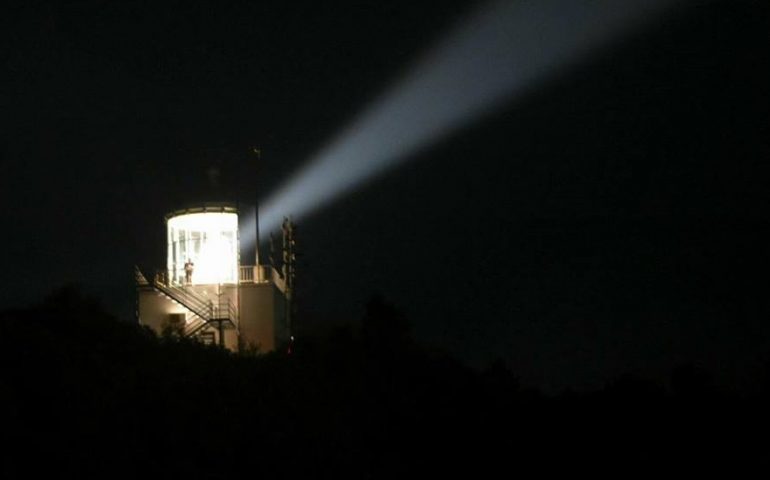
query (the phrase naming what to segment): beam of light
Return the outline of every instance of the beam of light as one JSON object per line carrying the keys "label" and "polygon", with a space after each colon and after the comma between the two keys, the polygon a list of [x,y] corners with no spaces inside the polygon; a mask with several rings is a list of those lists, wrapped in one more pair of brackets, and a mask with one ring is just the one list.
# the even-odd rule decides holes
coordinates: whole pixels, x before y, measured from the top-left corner
{"label": "beam of light", "polygon": [[[532,0],[528,1],[499,1],[488,4],[428,52],[404,78],[383,94],[271,196],[262,206],[260,218],[260,231],[273,231],[279,226],[284,215],[291,214],[295,219],[309,214],[402,162],[422,149],[513,100],[535,84],[576,63],[612,40],[638,28],[682,1],[678,0]],[[243,236],[245,244],[253,244],[253,236]]]}

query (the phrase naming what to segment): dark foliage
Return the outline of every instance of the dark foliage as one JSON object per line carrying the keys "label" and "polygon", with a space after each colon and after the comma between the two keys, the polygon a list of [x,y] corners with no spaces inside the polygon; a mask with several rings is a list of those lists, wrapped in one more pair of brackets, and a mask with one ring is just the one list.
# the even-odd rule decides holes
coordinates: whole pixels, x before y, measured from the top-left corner
{"label": "dark foliage", "polygon": [[407,319],[381,299],[371,300],[360,332],[346,326],[297,345],[296,353],[240,356],[175,337],[159,338],[142,327],[117,321],[75,290],[65,288],[35,308],[2,312],[0,322],[1,381],[4,443],[3,478],[31,477],[50,468],[62,476],[201,478],[341,478],[386,478],[495,473],[506,476],[556,472],[627,475],[639,472],[734,470],[768,462],[762,439],[767,431],[765,397],[745,398],[716,390],[705,371],[689,365],[674,372],[670,390],[655,382],[631,375],[622,376],[598,392],[549,397],[521,388],[514,373],[500,360],[481,373],[466,368],[444,354],[423,350],[409,340]]}

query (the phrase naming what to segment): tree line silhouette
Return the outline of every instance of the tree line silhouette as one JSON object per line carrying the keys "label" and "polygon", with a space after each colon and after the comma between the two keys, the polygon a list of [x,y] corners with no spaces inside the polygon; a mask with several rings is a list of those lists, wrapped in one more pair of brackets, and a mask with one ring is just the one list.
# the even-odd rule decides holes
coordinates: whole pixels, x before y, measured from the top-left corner
{"label": "tree line silhouette", "polygon": [[655,381],[629,374],[608,382],[602,390],[585,393],[568,392],[550,396],[521,387],[515,374],[500,360],[481,371],[468,368],[447,354],[423,349],[410,338],[408,319],[378,296],[370,299],[360,328],[343,326],[299,343],[291,356],[281,353],[238,355],[171,334],[159,337],[144,327],[116,320],[96,302],[70,287],[55,292],[38,306],[0,312],[0,409],[3,413],[3,459],[0,471],[4,478],[30,477],[49,468],[64,476],[134,477],[142,475],[200,478],[384,478],[420,476],[496,474],[502,476],[555,473],[628,475],[640,473],[733,471],[767,464],[767,401],[770,394],[768,376],[756,380],[764,385],[759,394],[747,396],[717,388],[708,372],[691,364],[674,371],[668,388]]}

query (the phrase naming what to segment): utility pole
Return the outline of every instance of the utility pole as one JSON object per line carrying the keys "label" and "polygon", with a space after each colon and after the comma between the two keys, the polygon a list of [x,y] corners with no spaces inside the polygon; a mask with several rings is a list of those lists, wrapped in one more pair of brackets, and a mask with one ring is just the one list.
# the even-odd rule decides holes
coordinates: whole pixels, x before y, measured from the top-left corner
{"label": "utility pole", "polygon": [[296,269],[296,226],[291,222],[290,218],[285,217],[282,225],[283,241],[283,263],[282,267],[285,285],[286,285],[286,316],[287,328],[291,339],[293,335],[292,327],[294,303],[293,299],[295,291]]}
{"label": "utility pole", "polygon": [[268,263],[270,267],[278,272],[281,272],[277,266],[275,259],[275,240],[274,236],[272,232],[270,232],[269,235]]}

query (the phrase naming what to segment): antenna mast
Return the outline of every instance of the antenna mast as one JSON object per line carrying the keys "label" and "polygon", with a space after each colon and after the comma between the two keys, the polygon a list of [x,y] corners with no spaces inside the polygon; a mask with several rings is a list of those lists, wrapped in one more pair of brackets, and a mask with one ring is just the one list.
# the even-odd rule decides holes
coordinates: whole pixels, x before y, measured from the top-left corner
{"label": "antenna mast", "polygon": [[[259,200],[258,175],[255,181],[255,259],[256,281],[261,282],[262,278],[260,265],[259,248],[260,239],[259,228]],[[257,167],[261,162],[261,149],[252,146],[252,151],[257,157]]]}

